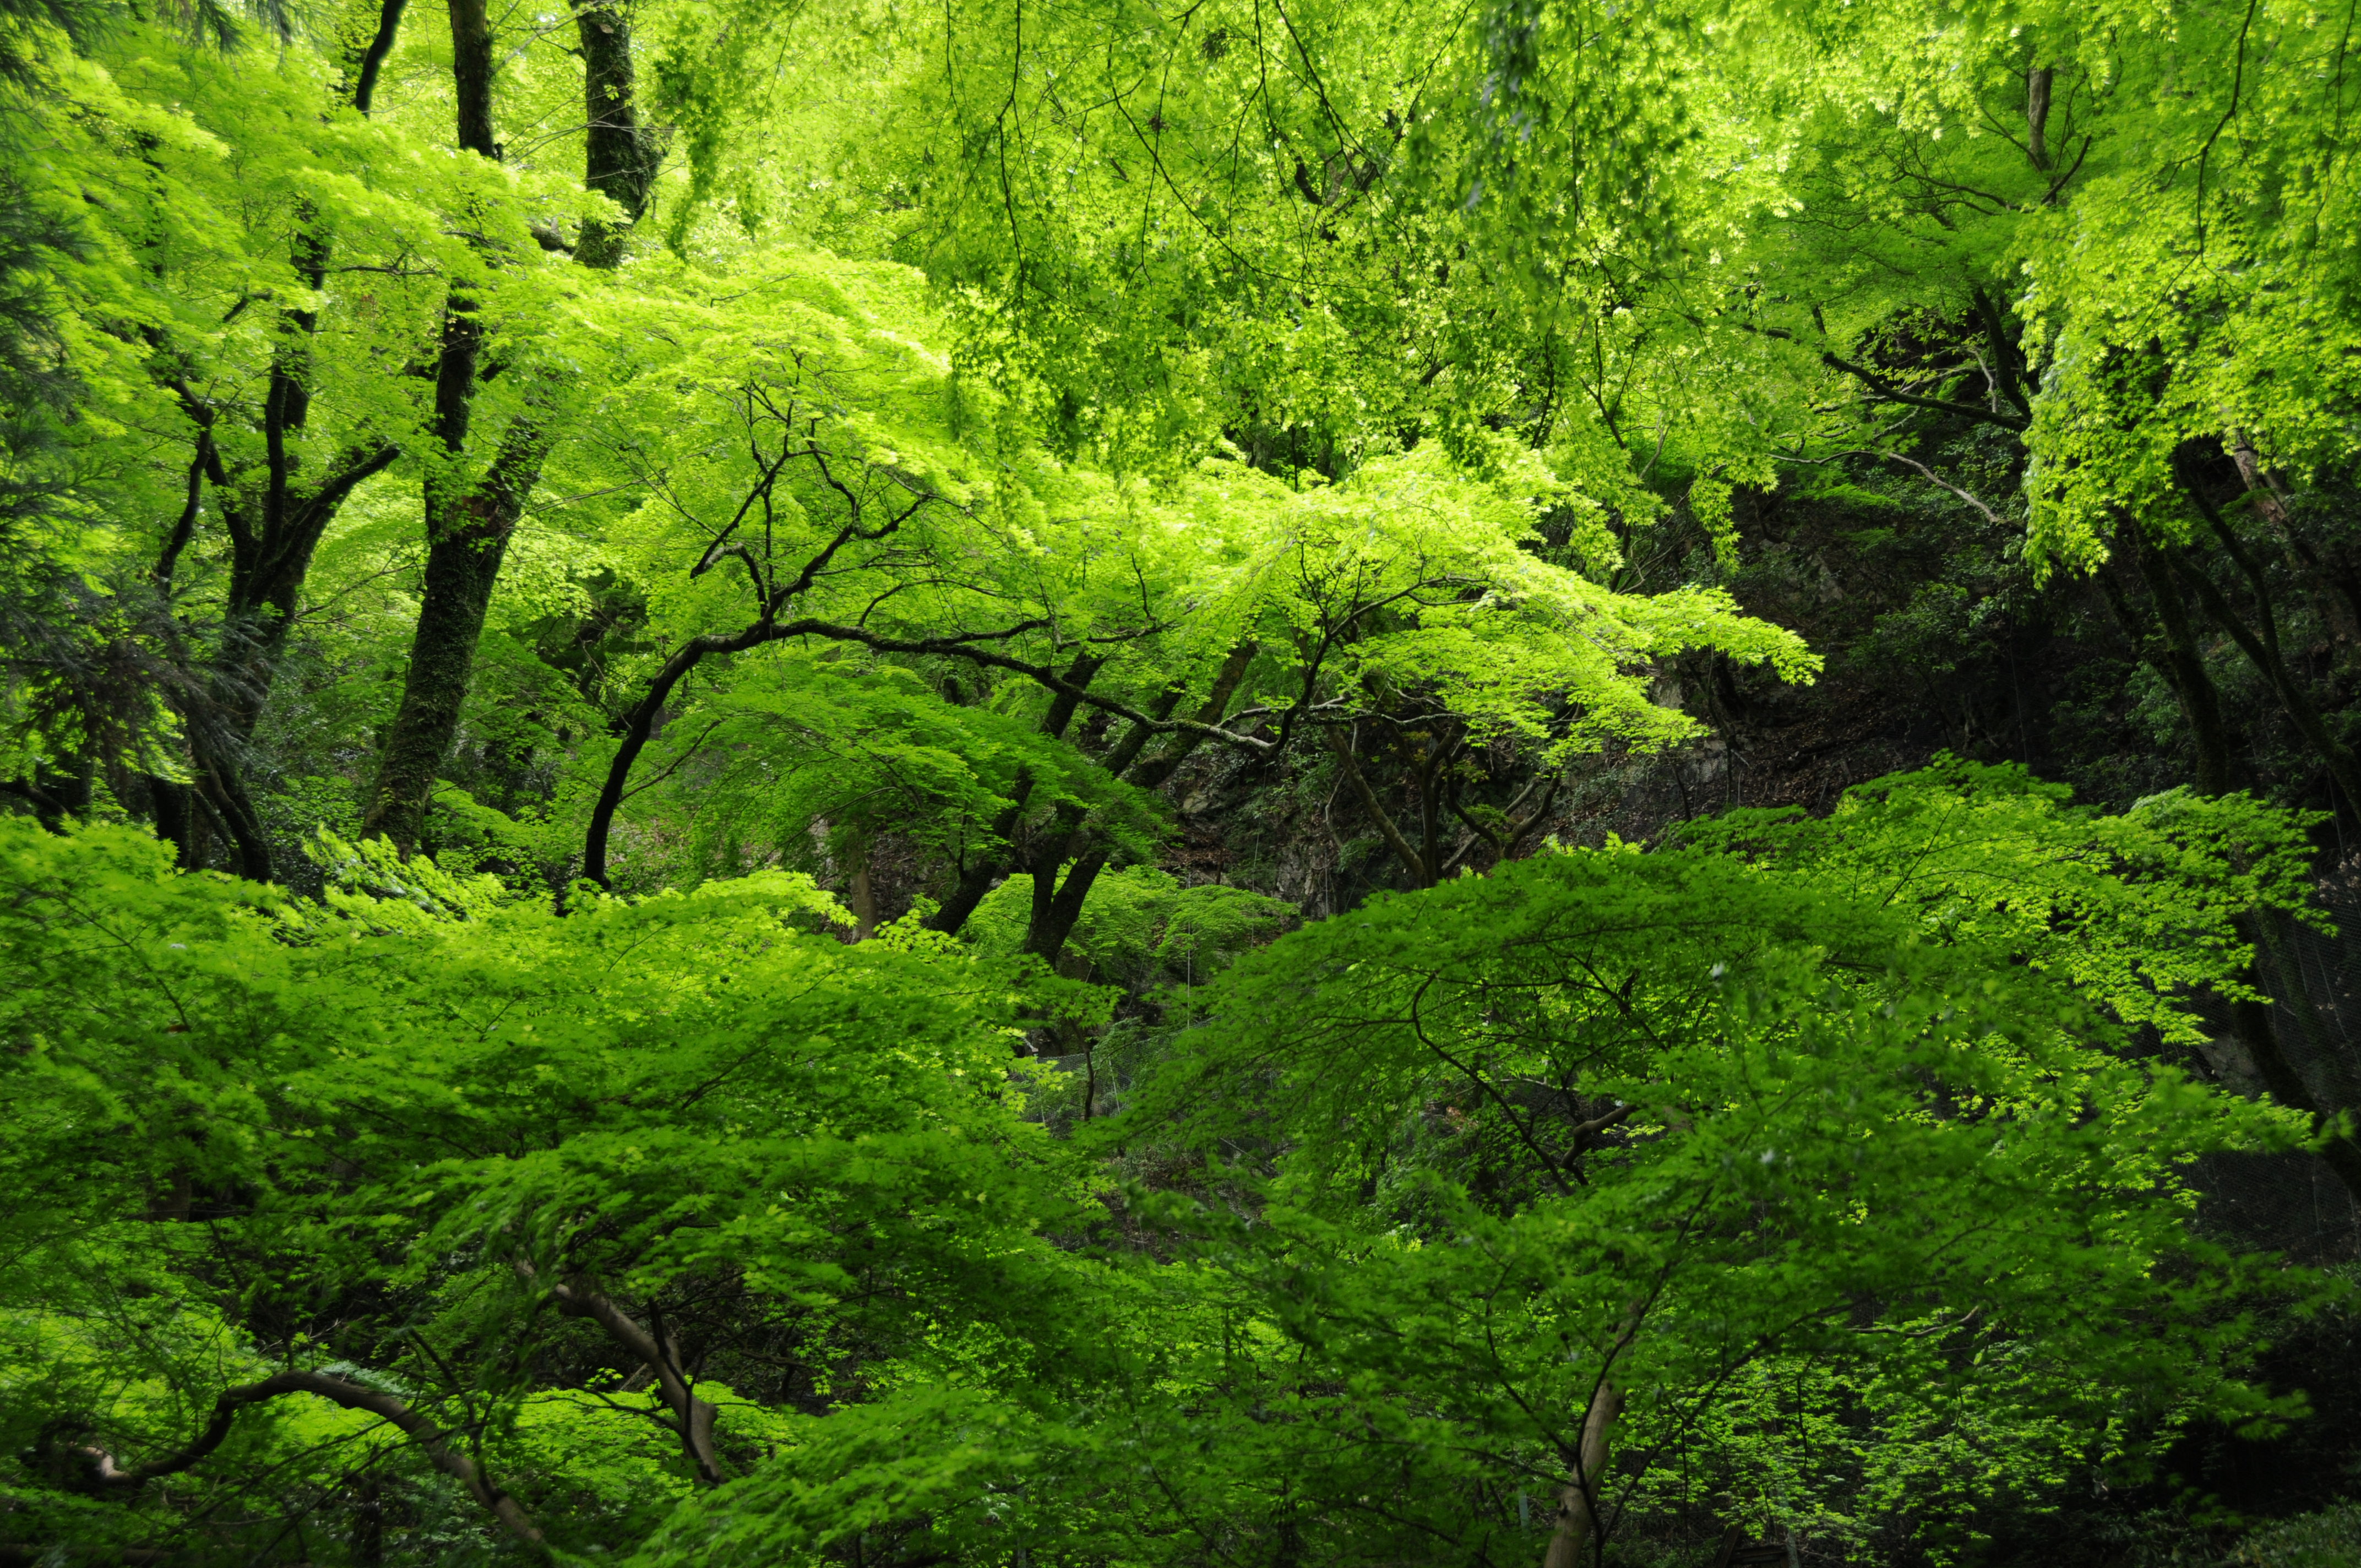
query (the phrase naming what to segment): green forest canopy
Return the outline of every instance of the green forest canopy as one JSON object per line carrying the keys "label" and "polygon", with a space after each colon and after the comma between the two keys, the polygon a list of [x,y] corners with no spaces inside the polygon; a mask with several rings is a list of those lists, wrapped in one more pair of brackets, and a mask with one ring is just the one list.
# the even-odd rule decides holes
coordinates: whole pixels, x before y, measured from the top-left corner
{"label": "green forest canopy", "polygon": [[[1701,1563],[1765,1536],[1802,1560],[1911,1564],[2032,1560],[2030,1521],[2147,1498],[2148,1524],[2211,1551],[2239,1523],[2173,1467],[2203,1440],[2264,1443],[2320,1417],[2270,1342],[2343,1320],[2336,1271],[2201,1218],[2208,1171],[2302,1168],[2361,1196],[2361,1069],[2300,959],[2334,931],[2320,881],[2361,820],[2361,277],[2352,16],[2276,1],[2169,7],[1477,0],[580,1],[567,8],[0,0],[0,1563],[657,1565]],[[1695,774],[1732,790],[1746,718],[1782,703],[1883,723],[1879,678],[1974,712],[1993,628],[2073,616],[2115,681],[2075,721],[2135,737],[2036,744],[2009,629],[2016,741],[1911,742],[1911,766],[1816,794],[1691,803]],[[1870,562],[1902,609],[1774,614],[1770,563],[1836,606]],[[1673,780],[1682,805],[1627,842],[1601,799]]]}

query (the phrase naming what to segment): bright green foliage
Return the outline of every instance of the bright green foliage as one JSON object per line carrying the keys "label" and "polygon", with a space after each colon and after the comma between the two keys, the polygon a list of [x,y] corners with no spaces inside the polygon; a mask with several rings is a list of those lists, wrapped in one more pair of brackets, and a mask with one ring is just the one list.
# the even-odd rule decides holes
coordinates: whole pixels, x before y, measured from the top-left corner
{"label": "bright green foliage", "polygon": [[[1243,962],[1215,986],[1203,1038],[1149,1100],[1204,1132],[1290,1129],[1264,1226],[1238,1231],[1226,1255],[1259,1289],[1306,1367],[1293,1395],[1330,1453],[1385,1475],[1405,1450],[1433,1471],[1382,1484],[1390,1508],[1443,1530],[1479,1476],[1505,1491],[1549,1476],[1602,1383],[1629,1400],[1609,1492],[1633,1507],[1718,1496],[1741,1507],[1762,1498],[1822,1534],[1871,1530],[1905,1507],[1931,1530],[1993,1496],[2138,1453],[2149,1423],[2210,1405],[2259,1415],[2267,1407],[2222,1374],[2243,1329],[2228,1318],[2165,1356],[2113,1331],[2118,1315],[2207,1313],[2237,1275],[2172,1219],[2178,1167],[2203,1148],[2276,1144],[2287,1124],[2161,1072],[2133,1070],[2099,1049],[2107,1033],[2071,991],[2010,967],[1971,934],[1929,945],[1905,909],[1707,855],[1553,854],[1312,927]],[[1575,1129],[1620,1106],[1634,1107],[1616,1137]]]}
{"label": "bright green foliage", "polygon": [[[293,1361],[395,1393],[446,1428],[481,1421],[483,1460],[561,1545],[653,1533],[645,1563],[812,1561],[858,1537],[906,1553],[1084,1551],[1126,1562],[1192,1561],[1200,1521],[1219,1518],[1259,1555],[1317,1526],[1331,1561],[1394,1561],[1413,1533],[1507,1546],[1520,1494],[1554,1497],[1568,1433],[1604,1384],[1625,1400],[1606,1485],[1614,1511],[1763,1505],[1826,1537],[1911,1531],[1939,1556],[1986,1505],[2037,1506],[2084,1466],[2132,1466],[2193,1414],[2263,1421],[2296,1411],[2239,1376],[2261,1274],[2189,1233],[2185,1162],[2208,1149],[2290,1147],[2300,1123],[2114,1057],[2098,1007],[2225,975],[2240,954],[2196,944],[2220,898],[2284,894],[2284,825],[2247,811],[2079,817],[2015,776],[1953,772],[1894,781],[1819,826],[1755,818],[1718,849],[1553,852],[1301,929],[1219,971],[1197,963],[1273,922],[1270,901],[1136,871],[1099,883],[1075,951],[1114,980],[1185,968],[1192,1002],[1115,1135],[1154,1160],[1200,1140],[1274,1151],[1262,1166],[1208,1171],[1222,1202],[1135,1191],[1124,1203],[1173,1261],[1084,1241],[1088,1150],[1024,1122],[1005,1064],[1027,992],[1016,972],[943,937],[841,943],[842,912],[804,877],[775,872],[639,901],[581,895],[566,916],[376,848],[322,841],[339,886],[316,906],[164,869],[159,849],[131,831],[6,829],[11,1019],[10,1408],[69,1414],[126,1464],[186,1441],[211,1392]],[[218,1456],[105,1516],[59,1492],[39,1519],[140,1539],[281,1455],[333,1492],[368,1459],[427,1548],[438,1506],[471,1533],[463,1497],[350,1413],[293,1400],[248,1417]],[[660,1401],[581,1304],[593,1297],[704,1344],[692,1387],[712,1415],[720,1490],[703,1496]],[[2100,955],[2078,969],[2028,940],[2027,886]],[[979,948],[1010,948],[1021,923],[986,905]],[[1955,850],[1966,819],[1988,853],[1981,868]],[[110,1378],[129,1336],[141,1378]]]}
{"label": "bright green foliage", "polygon": [[[1708,527],[1731,480],[1771,487],[1781,464],[1850,450],[1910,453],[1914,410],[1961,410],[2026,434],[2036,549],[2076,566],[2099,560],[2122,519],[2185,538],[2170,461],[2188,440],[2245,441],[2293,478],[2330,475],[2350,460],[2352,296],[2349,36],[2341,13],[2274,4],[2173,8],[2026,6],[1484,4],[1447,13],[1331,0],[1286,7],[1096,4],[1024,17],[1006,6],[957,7],[918,25],[906,71],[909,137],[925,137],[925,265],[1020,313],[1045,402],[1114,453],[1212,407],[1291,467],[1347,466],[1412,421],[1453,442],[1480,421],[1513,423],[1565,473],[1620,477],[1590,493],[1642,522],[1653,508],[1631,478],[1677,473]],[[945,70],[919,66],[930,46],[955,51]],[[898,145],[870,167],[908,169]]]}
{"label": "bright green foliage", "polygon": [[[1371,714],[1433,713],[1476,743],[1515,742],[1545,766],[1607,743],[1652,750],[1696,734],[1696,721],[1647,697],[1650,662],[1703,648],[1804,681],[1817,663],[1793,636],[1741,614],[1724,593],[1701,586],[1648,597],[1617,593],[1533,552],[1535,518],[1556,507],[1589,519],[1569,546],[1607,572],[1618,558],[1597,506],[1523,455],[1470,474],[1433,449],[1368,464],[1340,485],[1290,486],[1231,461],[1208,461],[1163,488],[1115,483],[1032,449],[987,443],[919,422],[955,401],[957,389],[894,380],[926,371],[915,350],[830,338],[841,324],[815,313],[812,338],[783,349],[717,340],[718,368],[658,366],[669,400],[628,389],[616,400],[632,422],[609,439],[620,459],[693,429],[696,458],[645,476],[654,495],[612,533],[621,569],[648,586],[653,623],[684,637],[753,620],[760,598],[856,519],[908,510],[891,536],[839,551],[796,609],[908,649],[948,627],[1014,626],[994,650],[1052,666],[1063,647],[1108,645],[1091,689],[1141,710],[1174,686],[1199,691],[1231,649],[1251,644],[1250,711],[1282,716],[1272,746]],[[961,704],[838,650],[737,660],[672,727],[650,781],[674,771],[694,795],[691,866],[725,868],[740,844],[800,858],[816,833],[851,852],[888,822],[955,859],[991,846],[988,830],[1021,774],[1031,782],[1030,813],[1079,806],[1129,854],[1152,843],[1154,810],[1081,760],[1026,738],[1041,699],[1032,684],[998,681],[984,700],[1023,722]],[[771,483],[764,465],[794,451],[790,482]],[[727,759],[690,764],[687,751],[711,746]]]}
{"label": "bright green foliage", "polygon": [[[2258,1433],[2303,1409],[2257,1368],[2263,1311],[2316,1304],[2319,1278],[2226,1247],[2195,1221],[2202,1158],[2341,1148],[2336,1123],[2194,1082],[2222,1002],[2272,1045],[2262,958],[2282,973],[2327,818],[2231,792],[2213,633],[2231,637],[2351,806],[2361,771],[2328,703],[2361,623],[2349,18],[2297,5],[1326,0],[797,6],[610,0],[539,12],[347,5],[240,29],[212,2],[117,13],[0,1],[0,1558],[331,1565],[581,1558],[646,1565],[1295,1567],[1593,1560],[1767,1520],[1856,1561],[1968,1563],[1995,1522],[2131,1476],[2194,1425]],[[1727,710],[1793,701],[1825,666],[1746,587],[1800,501],[1870,553],[1920,549],[1896,477],[1983,521],[1996,580],[2104,569],[2093,608],[2200,744],[2195,782],[2105,814],[2020,770],[1956,762],[1600,850],[1592,783],[1667,753],[1735,773]],[[379,772],[439,650],[455,727],[424,747],[418,845],[367,837]],[[2005,614],[1949,581],[1911,603],[1925,622]],[[2334,1552],[2333,1515],[2254,1552]],[[646,203],[599,165],[622,128]]]}
{"label": "bright green foliage", "polygon": [[[2234,1304],[2260,1279],[2186,1232],[2185,1162],[2207,1149],[2285,1147],[2298,1131],[2283,1115],[2109,1057],[2110,1028],[2076,992],[1962,934],[1929,942],[1914,910],[1695,850],[1552,854],[1308,927],[1244,959],[1200,994],[1206,1022],[1182,1036],[1123,1126],[1131,1139],[1250,1139],[1285,1151],[1268,1170],[1229,1169],[1229,1202],[1135,1197],[1187,1252],[1150,1296],[1123,1296],[1132,1365],[1079,1406],[1043,1407],[1039,1390],[906,1396],[862,1413],[760,1476],[683,1511],[644,1559],[651,1563],[801,1560],[857,1530],[924,1520],[905,1551],[1098,1552],[1124,1562],[1192,1560],[1216,1519],[1234,1552],[1260,1561],[1315,1534],[1323,1561],[1394,1561],[1422,1540],[1468,1552],[1518,1551],[1520,1492],[1552,1513],[1567,1445],[1603,1382],[1626,1400],[1606,1490],[1617,1512],[1700,1502],[1740,1513],[1766,1506],[1819,1539],[1869,1540],[1908,1519],[1918,1549],[1947,1558],[1980,1506],[2033,1506],[2070,1475],[2130,1468],[2199,1410],[2255,1421],[2291,1413],[2235,1374],[2249,1324]],[[2115,1332],[2125,1317],[2176,1324],[2169,1346]],[[1620,1130],[1602,1136],[1595,1117],[1628,1105]]]}
{"label": "bright green foliage", "polygon": [[[117,829],[62,840],[8,827],[10,1277],[12,1411],[71,1410],[111,1450],[142,1455],[186,1440],[212,1389],[261,1372],[253,1335],[274,1324],[299,1362],[352,1362],[449,1424],[474,1400],[503,1436],[489,1450],[511,1488],[548,1500],[585,1541],[656,1502],[628,1475],[681,1474],[619,1373],[547,1383],[538,1369],[586,1348],[552,1311],[545,1281],[624,1295],[685,1324],[726,1299],[763,1326],[751,1376],[801,1365],[819,1398],[892,1381],[897,1355],[928,1363],[950,1324],[994,1334],[996,1365],[1057,1354],[1060,1259],[1029,1238],[1072,1211],[1060,1152],[1016,1118],[1004,1070],[1014,992],[1005,970],[960,956],[851,947],[795,929],[807,912],[842,917],[805,879],[774,872],[640,903],[598,901],[564,918],[359,851],[385,899],[344,895],[304,916],[222,880],[170,875],[153,840]],[[708,1372],[722,1451],[746,1463],[782,1430]],[[239,1452],[263,1455],[323,1440],[301,1404],[259,1419]],[[148,1382],[107,1393],[128,1341]],[[1005,1309],[1050,1314],[1018,1335],[985,1327]]]}
{"label": "bright green foliage", "polygon": [[2166,1040],[2186,1045],[2207,1037],[2189,1004],[2199,988],[2222,985],[2247,954],[2236,920],[2259,906],[2301,911],[2307,904],[2305,821],[2237,795],[2205,800],[2177,790],[2114,817],[2067,805],[2070,792],[2011,769],[1940,760],[1935,768],[1850,790],[1827,819],[1811,820],[1799,812],[1737,811],[1688,828],[1688,839],[1754,856],[1806,884],[1916,916],[1927,938],[1991,949],[2065,981],[2127,1025],[2153,1025]]}
{"label": "bright green foliage", "polygon": [[909,670],[782,649],[774,656],[743,661],[730,684],[712,692],[650,773],[674,769],[653,805],[689,830],[683,856],[688,872],[727,872],[742,857],[775,855],[788,864],[859,863],[873,836],[895,830],[927,849],[953,857],[987,848],[988,827],[1013,804],[1006,795],[1020,775],[1032,780],[1036,805],[1095,806],[1144,855],[1156,842],[1153,811],[1073,751],[1044,738],[1030,722],[990,709],[945,704]]}

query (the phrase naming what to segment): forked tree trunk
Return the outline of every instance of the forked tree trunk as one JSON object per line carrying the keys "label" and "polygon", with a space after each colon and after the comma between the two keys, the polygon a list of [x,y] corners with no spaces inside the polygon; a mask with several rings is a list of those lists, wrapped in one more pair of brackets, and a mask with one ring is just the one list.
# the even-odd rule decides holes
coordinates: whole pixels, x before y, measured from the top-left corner
{"label": "forked tree trunk", "polygon": [[[1091,890],[1110,859],[1107,846],[1086,829],[1082,810],[1064,807],[1034,856],[1035,885],[1024,951],[1039,957],[1054,968],[1075,927]],[[1104,759],[1107,773],[1144,792],[1160,788],[1203,740],[1202,732],[1174,734],[1152,755],[1145,754],[1148,733],[1137,728]],[[1196,712],[1197,724],[1220,723],[1257,649],[1251,641],[1235,645],[1216,671],[1206,700]],[[1179,692],[1168,693],[1156,707],[1157,718],[1166,718],[1178,705]],[[1078,661],[1082,686],[1099,665],[1094,659],[1085,667]],[[1065,702],[1061,712],[1070,718],[1073,704]],[[1061,882],[1058,871],[1072,856]]]}

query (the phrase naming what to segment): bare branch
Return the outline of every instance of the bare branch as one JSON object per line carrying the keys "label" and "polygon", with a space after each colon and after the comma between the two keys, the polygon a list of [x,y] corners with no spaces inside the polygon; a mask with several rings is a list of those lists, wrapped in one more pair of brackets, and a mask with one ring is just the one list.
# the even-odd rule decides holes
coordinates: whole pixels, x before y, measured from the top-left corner
{"label": "bare branch", "polygon": [[451,1445],[448,1433],[399,1398],[328,1374],[290,1369],[256,1383],[230,1387],[218,1395],[208,1424],[197,1439],[181,1451],[126,1469],[118,1466],[111,1452],[87,1445],[77,1452],[87,1462],[86,1485],[102,1492],[130,1493],[152,1480],[190,1470],[221,1446],[229,1435],[241,1409],[292,1393],[308,1393],[346,1409],[375,1415],[413,1441],[437,1468],[451,1477],[525,1545],[545,1559],[549,1553],[542,1531],[514,1499],[491,1483],[476,1462]]}

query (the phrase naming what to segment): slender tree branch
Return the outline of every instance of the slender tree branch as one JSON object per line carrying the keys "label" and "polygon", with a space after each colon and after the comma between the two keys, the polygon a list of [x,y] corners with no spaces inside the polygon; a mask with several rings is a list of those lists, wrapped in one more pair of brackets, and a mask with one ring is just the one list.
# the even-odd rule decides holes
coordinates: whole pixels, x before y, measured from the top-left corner
{"label": "slender tree branch", "polygon": [[77,1451],[86,1465],[86,1484],[95,1491],[123,1493],[134,1491],[153,1480],[190,1470],[219,1448],[230,1434],[242,1409],[292,1393],[308,1393],[346,1409],[374,1415],[401,1431],[421,1448],[436,1468],[451,1477],[527,1547],[544,1559],[549,1555],[542,1531],[515,1500],[490,1482],[479,1464],[450,1444],[450,1434],[395,1396],[317,1371],[284,1370],[258,1382],[226,1388],[218,1396],[206,1427],[194,1441],[178,1452],[127,1468],[119,1467],[112,1453],[92,1445]]}

